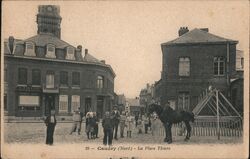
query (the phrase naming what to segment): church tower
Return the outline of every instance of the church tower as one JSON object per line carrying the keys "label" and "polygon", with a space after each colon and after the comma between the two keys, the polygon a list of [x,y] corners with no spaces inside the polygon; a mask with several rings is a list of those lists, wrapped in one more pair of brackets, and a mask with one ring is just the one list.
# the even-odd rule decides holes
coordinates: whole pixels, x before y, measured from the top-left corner
{"label": "church tower", "polygon": [[50,33],[54,35],[59,38],[61,37],[61,28],[60,26],[62,18],[61,19],[60,12],[60,8],[59,6],[51,5],[40,5],[38,9],[37,20],[38,28],[37,32],[38,34],[43,33]]}

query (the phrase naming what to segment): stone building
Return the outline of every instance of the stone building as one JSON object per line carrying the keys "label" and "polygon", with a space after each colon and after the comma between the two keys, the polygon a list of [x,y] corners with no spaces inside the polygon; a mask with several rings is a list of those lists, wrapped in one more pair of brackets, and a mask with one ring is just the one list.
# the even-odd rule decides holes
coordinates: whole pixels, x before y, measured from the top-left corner
{"label": "stone building", "polygon": [[114,82],[115,74],[111,66],[106,64],[104,60],[100,61],[91,55],[86,48],[84,52],[81,45],[75,47],[61,39],[61,29],[60,25],[62,20],[59,6],[47,5],[43,5],[38,7],[37,22],[37,35],[23,40],[14,38],[12,35],[4,41],[4,77],[5,81],[4,98],[5,111],[7,116],[24,117],[40,117],[48,114],[53,108],[56,112],[57,116],[68,116],[79,107],[84,114],[88,111],[96,111],[101,118],[105,111],[111,109],[114,98]]}
{"label": "stone building", "polygon": [[161,77],[162,91],[162,96],[161,101],[164,105],[168,100],[174,108],[177,109],[192,110],[198,102],[198,96],[210,86],[219,89],[222,93],[228,97],[230,96],[230,82],[236,72],[236,46],[239,41],[224,38],[210,33],[207,28],[199,29],[196,28],[190,31],[189,31],[187,27],[181,27],[178,33],[179,37],[171,41],[161,44],[162,52],[162,68],[163,68]]}

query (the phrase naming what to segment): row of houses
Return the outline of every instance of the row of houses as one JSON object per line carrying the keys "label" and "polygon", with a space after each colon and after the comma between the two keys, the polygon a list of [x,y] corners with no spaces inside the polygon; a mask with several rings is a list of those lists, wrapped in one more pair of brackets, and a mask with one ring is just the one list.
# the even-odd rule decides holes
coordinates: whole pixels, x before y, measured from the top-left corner
{"label": "row of houses", "polygon": [[199,101],[199,97],[204,91],[210,87],[216,88],[226,96],[237,110],[242,113],[243,111],[243,69],[244,63],[243,52],[236,49],[237,47],[238,41],[225,38],[209,33],[209,28],[203,28],[200,29],[196,28],[190,31],[187,27],[181,27],[178,31],[178,37],[175,39],[161,44],[162,54],[162,62],[161,79],[151,85],[147,84],[146,88],[143,88],[140,93],[141,103],[142,104],[147,106],[150,102],[158,102],[163,105],[169,102],[171,107],[175,109],[192,111]]}

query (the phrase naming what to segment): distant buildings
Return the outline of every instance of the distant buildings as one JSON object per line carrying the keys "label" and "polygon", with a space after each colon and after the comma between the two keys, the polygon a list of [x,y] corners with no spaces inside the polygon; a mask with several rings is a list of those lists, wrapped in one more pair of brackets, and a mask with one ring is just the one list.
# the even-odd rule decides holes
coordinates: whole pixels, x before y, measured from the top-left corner
{"label": "distant buildings", "polygon": [[[232,79],[235,79],[237,73],[236,68],[236,58],[236,46],[239,41],[227,39],[210,33],[207,28],[201,29],[196,28],[190,31],[189,31],[187,27],[181,27],[178,32],[179,37],[171,41],[161,44],[163,59],[162,68],[163,68],[160,82],[162,91],[161,102],[164,105],[168,100],[173,108],[181,110],[192,110],[198,102],[198,96],[206,89],[210,86],[212,86],[220,90],[225,95],[229,98],[233,94],[230,87]],[[242,107],[239,103],[240,99],[236,99],[235,106]],[[241,93],[237,92],[233,100]],[[239,92],[243,93],[242,90],[238,89]],[[236,85],[240,87],[240,84]]]}
{"label": "distant buildings", "polygon": [[43,5],[39,7],[36,21],[38,26],[37,35],[23,40],[15,38],[11,36],[4,41],[4,75],[5,79],[4,100],[4,108],[8,116],[25,117],[40,117],[49,114],[50,110],[55,110],[58,116],[69,116],[75,110],[80,107],[83,112],[92,111],[96,111],[101,118],[106,110],[111,110],[114,98],[114,82],[115,74],[111,66],[105,63],[105,61],[100,61],[91,55],[86,48],[82,53],[82,46],[75,47],[61,39],[61,19],[59,6],[47,5]]}
{"label": "distant buildings", "polygon": [[153,95],[154,91],[154,86],[152,83],[151,86],[148,82],[145,88],[141,89],[139,97],[140,101],[139,99],[140,105],[144,106],[145,110],[142,111],[143,115],[146,111],[147,113],[148,105],[153,102],[154,98],[153,96],[155,95]]}
{"label": "distant buildings", "polygon": [[118,94],[117,97],[117,105],[119,110],[121,111],[125,111],[126,99],[126,98],[124,94]]}
{"label": "distant buildings", "polygon": [[138,114],[138,115],[144,113],[142,112],[144,108],[144,107],[145,106],[141,105],[138,97],[134,98],[127,98],[126,101],[126,106],[125,110],[126,108],[126,113],[128,113],[128,112],[132,115],[134,116]]}

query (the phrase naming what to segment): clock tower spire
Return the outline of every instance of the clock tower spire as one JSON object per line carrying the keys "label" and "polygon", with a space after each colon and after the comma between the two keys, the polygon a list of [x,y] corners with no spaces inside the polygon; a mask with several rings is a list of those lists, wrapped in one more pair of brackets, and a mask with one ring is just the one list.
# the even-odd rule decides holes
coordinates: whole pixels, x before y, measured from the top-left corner
{"label": "clock tower spire", "polygon": [[61,28],[60,26],[62,18],[61,19],[60,12],[60,8],[59,6],[51,5],[40,5],[38,8],[37,20],[38,28],[37,32],[38,34],[43,33],[48,33],[52,34],[57,37],[60,38],[61,36]]}

